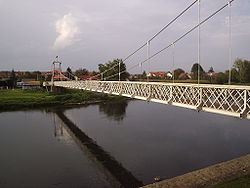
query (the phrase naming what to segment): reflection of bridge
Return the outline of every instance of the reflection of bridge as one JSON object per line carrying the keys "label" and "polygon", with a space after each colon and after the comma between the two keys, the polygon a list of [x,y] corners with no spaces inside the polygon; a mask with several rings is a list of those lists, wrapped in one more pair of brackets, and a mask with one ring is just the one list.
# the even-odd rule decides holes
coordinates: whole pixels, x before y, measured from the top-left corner
{"label": "reflection of bridge", "polygon": [[112,81],[54,81],[54,86],[60,87],[71,88],[94,91],[99,92],[117,95],[155,102],[193,109],[200,111],[204,111],[250,119],[250,86],[220,85],[190,84],[174,83],[141,82],[134,82]]}
{"label": "reflection of bridge", "polygon": [[142,182],[136,179],[131,172],[124,168],[121,163],[120,163],[112,156],[108,153],[101,147],[92,139],[87,135],[76,125],[61,111],[57,111],[56,114],[60,119],[63,122],[62,126],[66,129],[68,133],[72,138],[90,159],[97,165],[98,169],[106,175],[107,179],[113,187],[122,188],[132,188],[139,187],[143,185]]}

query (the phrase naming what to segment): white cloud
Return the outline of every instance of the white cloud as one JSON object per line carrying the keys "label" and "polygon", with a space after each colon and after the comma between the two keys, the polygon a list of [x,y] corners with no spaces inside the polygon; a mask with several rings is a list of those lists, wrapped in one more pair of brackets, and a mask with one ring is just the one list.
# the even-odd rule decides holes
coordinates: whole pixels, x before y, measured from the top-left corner
{"label": "white cloud", "polygon": [[59,34],[56,39],[53,46],[54,49],[62,49],[71,45],[75,42],[77,41],[76,38],[76,37],[80,32],[77,23],[77,19],[74,17],[73,17],[71,13],[69,13],[65,15],[60,19],[55,22],[56,32]]}

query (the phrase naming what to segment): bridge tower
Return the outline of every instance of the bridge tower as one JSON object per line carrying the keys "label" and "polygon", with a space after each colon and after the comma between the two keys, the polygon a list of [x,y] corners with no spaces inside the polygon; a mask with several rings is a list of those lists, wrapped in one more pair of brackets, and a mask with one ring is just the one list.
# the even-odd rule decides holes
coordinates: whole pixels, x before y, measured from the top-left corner
{"label": "bridge tower", "polygon": [[53,62],[52,64],[52,68],[51,75],[52,75],[51,80],[51,91],[53,90],[54,82],[54,81],[58,80],[57,81],[69,80],[68,79],[64,74],[63,76],[61,65],[63,64],[59,61],[59,57],[57,55],[56,58]]}

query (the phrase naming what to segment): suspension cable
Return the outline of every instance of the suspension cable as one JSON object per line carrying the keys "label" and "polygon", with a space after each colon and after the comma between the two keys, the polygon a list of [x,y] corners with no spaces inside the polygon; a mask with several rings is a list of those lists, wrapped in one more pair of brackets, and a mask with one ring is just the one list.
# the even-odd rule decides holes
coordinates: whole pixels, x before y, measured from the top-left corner
{"label": "suspension cable", "polygon": [[229,41],[229,71],[228,84],[231,85],[232,68],[232,20],[231,5],[232,7],[231,2],[228,2],[229,13],[228,26],[228,33],[229,37],[228,35]]}
{"label": "suspension cable", "polygon": [[[140,66],[140,64],[142,64],[153,58],[169,48],[174,44],[175,44],[191,33],[193,31],[216,15],[220,12],[229,5],[227,4],[230,3],[230,4],[235,0],[230,0],[228,3],[223,6],[206,18],[198,24],[194,26],[194,27],[178,38],[173,42],[167,46],[163,48],[154,54],[149,57],[148,59],[144,60],[141,62],[137,64],[131,68],[129,69],[132,69],[138,66]],[[118,74],[113,74],[115,75],[112,75],[106,78],[110,78],[113,77]],[[120,72],[123,73],[127,71],[125,71]]]}
{"label": "suspension cable", "polygon": [[[123,59],[123,62],[127,61],[127,60],[139,51],[146,46],[147,46],[148,42],[150,42],[154,39],[161,33],[177,20],[179,18],[193,6],[198,0],[196,0],[192,3],[179,14],[172,20],[160,30],[160,31],[153,35],[153,37],[152,37],[148,40],[142,45],[133,52]],[[111,70],[117,66],[119,65],[117,64],[115,65],[109,69],[108,69],[104,71],[102,72],[105,73]],[[97,76],[101,75],[100,74],[96,75]]]}
{"label": "suspension cable", "polygon": [[120,64],[121,62],[119,60],[119,79],[117,80],[121,81],[121,77],[120,68],[121,68]]}
{"label": "suspension cable", "polygon": [[179,18],[194,5],[198,0],[196,0],[192,3],[186,8],[178,15],[166,25],[158,32],[155,34],[146,42],[136,50],[133,53],[129,54],[125,59],[124,57],[124,61],[126,61],[128,59],[143,48],[144,47],[146,46],[148,42],[150,42],[154,39],[161,33],[166,29],[172,24]]}
{"label": "suspension cable", "polygon": [[198,68],[197,80],[199,86],[200,83],[200,8],[201,0],[198,0],[198,65],[197,70]]}
{"label": "suspension cable", "polygon": [[[147,54],[148,66],[148,70],[150,70],[150,58],[149,60],[150,54],[150,41],[147,41]],[[149,82],[149,76],[147,73],[146,77],[147,75],[147,82]]]}
{"label": "suspension cable", "polygon": [[175,45],[173,42],[172,47],[172,61],[173,65],[172,72],[172,78],[174,84],[175,78]]}

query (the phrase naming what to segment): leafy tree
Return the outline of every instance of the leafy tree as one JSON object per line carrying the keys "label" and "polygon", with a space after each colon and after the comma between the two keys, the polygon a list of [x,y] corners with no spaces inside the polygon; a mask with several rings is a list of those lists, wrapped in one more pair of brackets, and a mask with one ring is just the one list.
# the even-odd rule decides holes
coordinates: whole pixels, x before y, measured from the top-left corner
{"label": "leafy tree", "polygon": [[142,79],[145,79],[147,76],[145,69],[142,74]]}
{"label": "leafy tree", "polygon": [[200,65],[197,63],[193,64],[193,65],[191,69],[191,73],[193,74],[193,79],[196,79],[194,80],[198,79],[198,68],[200,71],[200,78],[203,78],[204,76],[204,70],[201,65]]}
{"label": "leafy tree", "polygon": [[[110,61],[104,64],[100,64],[98,65],[99,71],[100,73],[104,73],[103,76],[104,79],[109,80],[119,80],[119,62],[120,64],[120,70],[121,74],[120,76],[121,80],[125,80],[129,77],[129,73],[126,70],[126,66],[123,62],[122,59],[116,59],[112,61]],[[103,72],[106,71],[108,72]]]}
{"label": "leafy tree", "polygon": [[[231,71],[231,81],[236,83],[239,82],[239,73],[234,67]],[[229,71],[227,71],[229,70],[225,71],[225,73],[228,79],[229,77]]]}
{"label": "leafy tree", "polygon": [[236,70],[237,72],[238,70],[238,80],[243,83],[249,83],[250,81],[250,61],[245,60],[241,59],[237,59],[234,63],[234,67]]}
{"label": "leafy tree", "polygon": [[213,67],[210,67],[208,71],[208,75],[206,76],[209,76],[210,81],[212,84],[212,79],[214,71]]}
{"label": "leafy tree", "polygon": [[36,78],[37,82],[39,80],[41,80],[41,72],[39,71],[34,71],[33,73],[32,71],[32,75]]}
{"label": "leafy tree", "polygon": [[22,77],[22,78],[27,79],[33,78],[32,77],[32,76],[31,72],[27,71],[26,71]]}
{"label": "leafy tree", "polygon": [[73,79],[74,79],[73,73],[70,67],[68,67],[66,71],[67,73],[68,78],[72,80]]}
{"label": "leafy tree", "polygon": [[12,89],[16,88],[17,79],[16,76],[14,69],[12,69],[11,76],[10,75],[10,80],[11,88],[14,88]]}
{"label": "leafy tree", "polygon": [[215,82],[219,84],[223,84],[227,82],[228,80],[228,78],[226,74],[222,72],[220,72],[216,75],[215,80]]}
{"label": "leafy tree", "polygon": [[39,80],[41,77],[41,72],[40,71],[36,71],[32,72],[27,71],[24,73],[25,74],[20,77],[23,79],[35,79]]}
{"label": "leafy tree", "polygon": [[208,73],[211,73],[209,74],[214,73],[214,71],[213,67],[210,67],[208,71]]}
{"label": "leafy tree", "polygon": [[98,74],[98,72],[94,71],[92,72],[93,76],[94,76]]}
{"label": "leafy tree", "polygon": [[84,75],[88,75],[88,70],[84,68],[81,68],[75,71],[75,75],[78,77]]}
{"label": "leafy tree", "polygon": [[185,72],[183,69],[179,68],[177,69],[175,69],[174,72],[174,79],[178,79],[180,74],[182,73],[186,73]]}

